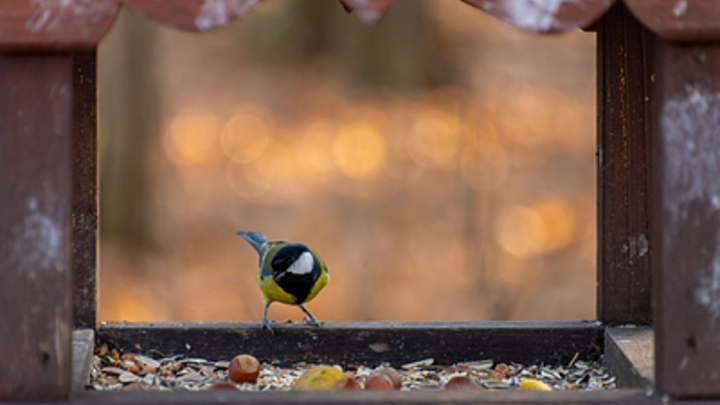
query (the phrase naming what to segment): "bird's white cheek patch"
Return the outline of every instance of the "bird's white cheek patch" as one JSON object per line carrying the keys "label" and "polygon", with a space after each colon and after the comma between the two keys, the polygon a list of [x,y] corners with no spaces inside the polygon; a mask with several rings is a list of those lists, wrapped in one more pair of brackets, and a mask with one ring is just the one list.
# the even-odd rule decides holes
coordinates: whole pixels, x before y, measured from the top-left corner
{"label": "bird's white cheek patch", "polygon": [[306,274],[310,273],[313,268],[313,255],[309,252],[303,252],[298,258],[287,270],[288,272],[299,275]]}

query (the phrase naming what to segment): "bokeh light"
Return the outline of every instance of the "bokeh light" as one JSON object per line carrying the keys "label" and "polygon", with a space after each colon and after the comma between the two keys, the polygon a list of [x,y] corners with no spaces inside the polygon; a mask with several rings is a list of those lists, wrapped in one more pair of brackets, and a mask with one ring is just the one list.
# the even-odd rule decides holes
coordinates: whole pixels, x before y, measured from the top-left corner
{"label": "bokeh light", "polygon": [[360,122],[354,122],[343,126],[335,137],[332,144],[332,154],[334,162],[340,171],[346,176],[352,179],[359,180],[363,180],[375,175],[382,163],[385,157],[385,142],[376,129],[368,123]]}
{"label": "bokeh light", "polygon": [[555,200],[544,202],[533,207],[515,205],[502,209],[495,225],[495,236],[500,246],[508,252],[516,256],[524,257],[550,253],[564,248],[572,241],[575,223],[575,217],[571,206],[565,202]]}
{"label": "bokeh light", "polygon": [[188,166],[218,162],[218,155],[214,149],[216,145],[220,127],[219,121],[213,113],[197,113],[183,112],[175,116],[164,136],[163,145],[166,156],[179,165]]}
{"label": "bokeh light", "polygon": [[267,124],[259,117],[251,114],[240,114],[231,118],[225,125],[223,129],[221,138],[223,151],[229,158],[238,163],[249,163],[260,157],[267,147],[270,137],[270,131]]}

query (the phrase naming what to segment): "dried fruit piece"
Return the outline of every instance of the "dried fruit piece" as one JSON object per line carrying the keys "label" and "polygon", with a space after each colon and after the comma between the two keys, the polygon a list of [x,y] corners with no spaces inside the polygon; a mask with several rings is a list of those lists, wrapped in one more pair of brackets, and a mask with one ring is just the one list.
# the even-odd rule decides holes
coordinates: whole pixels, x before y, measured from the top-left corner
{"label": "dried fruit piece", "polygon": [[495,370],[496,372],[501,374],[506,375],[510,372],[510,368],[504,363],[500,363],[495,366]]}
{"label": "dried fruit piece", "polygon": [[137,365],[133,364],[129,364],[131,365],[127,365],[125,369],[130,372],[136,374],[138,374],[140,370],[140,369]]}
{"label": "dried fruit piece", "polygon": [[241,383],[254,383],[256,382],[260,372],[260,363],[256,358],[250,355],[243,354],[237,356],[231,360],[228,370],[228,375],[231,380]]}
{"label": "dried fruit piece", "polygon": [[388,375],[384,374],[377,374],[368,376],[365,382],[365,390],[394,390],[395,388],[393,382]]}
{"label": "dried fruit piece", "polygon": [[330,366],[316,366],[302,374],[294,383],[292,389],[295,390],[330,390],[334,383],[346,376],[342,371]]}
{"label": "dried fruit piece", "polygon": [[182,363],[176,361],[171,363],[167,366],[167,370],[172,371],[176,371],[180,370],[183,366]]}
{"label": "dried fruit piece", "polygon": [[362,390],[362,385],[357,380],[348,376],[346,376],[335,382],[332,386],[330,390]]}
{"label": "dried fruit piece", "polygon": [[526,378],[521,381],[519,390],[547,391],[552,391],[552,388],[543,382],[530,378]]}
{"label": "dried fruit piece", "polygon": [[479,386],[474,379],[468,376],[457,376],[450,379],[445,386],[445,390],[479,390]]}

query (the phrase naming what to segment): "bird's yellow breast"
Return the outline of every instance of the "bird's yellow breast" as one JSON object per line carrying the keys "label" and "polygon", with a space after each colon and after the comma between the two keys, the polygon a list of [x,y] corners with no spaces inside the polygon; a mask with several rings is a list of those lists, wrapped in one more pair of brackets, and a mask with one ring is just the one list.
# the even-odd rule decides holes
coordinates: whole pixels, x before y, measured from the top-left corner
{"label": "bird's yellow breast", "polygon": [[258,271],[256,275],[256,281],[265,301],[276,301],[287,304],[296,305],[302,304],[311,300],[320,292],[329,281],[329,275],[327,271],[322,271],[320,276],[307,297],[303,302],[298,302],[296,297],[286,292],[276,283],[271,275],[263,277],[261,275],[261,271]]}

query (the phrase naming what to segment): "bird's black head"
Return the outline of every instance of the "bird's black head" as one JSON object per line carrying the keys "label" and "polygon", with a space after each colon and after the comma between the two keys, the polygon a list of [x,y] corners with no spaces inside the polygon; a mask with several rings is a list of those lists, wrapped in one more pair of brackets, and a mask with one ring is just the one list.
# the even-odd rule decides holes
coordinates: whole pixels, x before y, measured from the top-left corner
{"label": "bird's black head", "polygon": [[290,244],[278,250],[272,259],[271,264],[272,269],[277,272],[285,272],[303,253],[307,252],[312,253],[307,246],[300,244]]}

